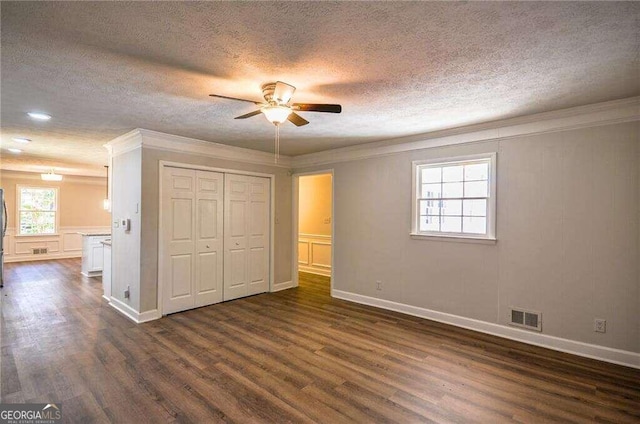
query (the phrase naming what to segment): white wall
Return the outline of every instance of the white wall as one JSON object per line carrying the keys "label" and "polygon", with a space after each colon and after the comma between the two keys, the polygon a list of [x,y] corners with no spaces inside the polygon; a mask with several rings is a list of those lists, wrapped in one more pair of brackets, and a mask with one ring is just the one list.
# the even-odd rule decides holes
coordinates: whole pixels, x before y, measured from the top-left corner
{"label": "white wall", "polygon": [[[140,285],[140,258],[141,222],[140,205],[142,181],[141,180],[141,173],[142,147],[133,150],[116,156],[112,158],[112,220],[131,219],[131,228],[129,232],[125,232],[122,227],[112,227],[112,297],[130,307],[135,311],[139,311],[141,294]],[[123,294],[128,285],[130,289],[130,298],[126,299]]]}
{"label": "white wall", "polygon": [[[334,289],[496,324],[507,325],[509,306],[517,306],[542,312],[543,334],[633,352],[640,352],[640,127],[636,122],[469,144],[412,151],[381,157],[322,165],[321,169],[334,168]],[[498,151],[498,174],[497,243],[493,245],[413,239],[409,237],[411,213],[411,161],[418,160]],[[593,318],[607,319],[607,333],[593,332]],[[375,280],[383,280],[383,291],[376,291]],[[303,168],[295,172],[310,171],[314,168]]]}

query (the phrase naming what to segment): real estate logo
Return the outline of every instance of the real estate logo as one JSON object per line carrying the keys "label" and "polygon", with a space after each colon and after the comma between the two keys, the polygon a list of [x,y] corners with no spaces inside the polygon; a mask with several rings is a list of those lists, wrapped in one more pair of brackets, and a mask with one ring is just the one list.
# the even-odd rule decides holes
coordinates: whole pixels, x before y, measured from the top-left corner
{"label": "real estate logo", "polygon": [[61,403],[56,404],[50,403],[48,404],[0,404],[0,424],[56,424],[62,421]]}

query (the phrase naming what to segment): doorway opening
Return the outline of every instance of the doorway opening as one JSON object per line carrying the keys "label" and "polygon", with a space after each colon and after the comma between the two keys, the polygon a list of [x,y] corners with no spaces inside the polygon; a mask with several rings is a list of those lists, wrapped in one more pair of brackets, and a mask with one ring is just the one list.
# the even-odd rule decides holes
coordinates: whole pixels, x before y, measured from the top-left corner
{"label": "doorway opening", "polygon": [[333,184],[333,170],[294,175],[294,255],[294,276],[297,280],[297,285],[329,294],[333,286],[332,276],[333,266],[333,211],[334,207]]}

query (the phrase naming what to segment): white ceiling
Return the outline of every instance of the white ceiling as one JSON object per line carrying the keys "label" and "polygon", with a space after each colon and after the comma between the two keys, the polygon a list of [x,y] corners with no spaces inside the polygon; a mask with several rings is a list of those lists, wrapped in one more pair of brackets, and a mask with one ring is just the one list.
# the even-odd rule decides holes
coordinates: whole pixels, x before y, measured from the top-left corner
{"label": "white ceiling", "polygon": [[[54,165],[67,173],[102,175],[107,156],[102,144],[136,127],[265,151],[273,149],[274,129],[261,115],[244,121],[232,119],[253,109],[251,104],[207,97],[211,93],[261,100],[259,85],[279,79],[298,87],[293,101],[343,104],[343,114],[303,113],[311,123],[299,129],[289,124],[281,129],[282,154],[294,155],[638,95],[640,91],[638,48],[640,3],[436,2],[1,2],[1,99],[2,169],[38,170]],[[21,156],[11,156],[6,150],[17,135],[33,139]],[[50,113],[54,118],[47,123],[33,122],[24,113],[35,110]]]}

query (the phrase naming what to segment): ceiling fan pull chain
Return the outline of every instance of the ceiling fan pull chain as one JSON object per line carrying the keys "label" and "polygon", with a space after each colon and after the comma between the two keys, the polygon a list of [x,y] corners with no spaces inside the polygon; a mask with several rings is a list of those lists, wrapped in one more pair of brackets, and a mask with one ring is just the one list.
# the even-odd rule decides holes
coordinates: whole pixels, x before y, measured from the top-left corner
{"label": "ceiling fan pull chain", "polygon": [[275,162],[277,165],[279,158],[280,139],[279,130],[279,124],[277,123],[275,123],[276,130],[275,141]]}

